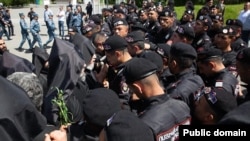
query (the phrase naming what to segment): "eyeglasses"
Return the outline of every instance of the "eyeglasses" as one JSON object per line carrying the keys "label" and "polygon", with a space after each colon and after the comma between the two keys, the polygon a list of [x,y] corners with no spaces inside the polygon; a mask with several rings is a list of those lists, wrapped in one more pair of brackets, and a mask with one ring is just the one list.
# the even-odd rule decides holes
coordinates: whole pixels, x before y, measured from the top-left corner
{"label": "eyeglasses", "polygon": [[203,87],[200,92],[199,90],[196,95],[195,93],[194,99],[195,101],[199,101],[202,96],[204,95],[209,102],[213,104],[215,104],[217,101],[216,92],[212,89],[214,88],[208,87]]}

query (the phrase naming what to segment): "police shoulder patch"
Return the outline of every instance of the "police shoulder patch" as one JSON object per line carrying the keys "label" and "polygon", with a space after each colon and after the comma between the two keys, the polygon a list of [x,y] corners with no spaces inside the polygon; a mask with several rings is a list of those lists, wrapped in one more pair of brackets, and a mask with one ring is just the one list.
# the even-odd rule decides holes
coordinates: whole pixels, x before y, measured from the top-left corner
{"label": "police shoulder patch", "polygon": [[215,83],[215,87],[223,87],[223,82],[222,81],[218,81]]}
{"label": "police shoulder patch", "polygon": [[124,93],[128,93],[129,89],[127,83],[124,81],[122,81],[120,86],[121,88],[121,92]]}

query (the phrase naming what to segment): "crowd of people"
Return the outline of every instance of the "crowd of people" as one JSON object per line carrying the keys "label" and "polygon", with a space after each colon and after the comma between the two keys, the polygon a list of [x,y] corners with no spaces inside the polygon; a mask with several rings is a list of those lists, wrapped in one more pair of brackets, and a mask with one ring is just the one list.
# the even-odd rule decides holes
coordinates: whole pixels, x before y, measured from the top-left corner
{"label": "crowd of people", "polygon": [[[248,26],[250,18],[250,2],[244,3],[244,9],[239,13],[239,17],[224,19],[226,11],[224,0],[219,0],[217,4],[212,0],[207,0],[198,13],[194,13],[195,6],[191,0],[187,0],[181,18],[177,19],[173,0],[164,5],[147,0],[143,0],[142,8],[137,7],[136,2],[132,0],[127,3],[123,2],[114,5],[110,8],[103,8],[101,13],[94,14],[86,9],[87,13],[83,11],[81,5],[73,6],[69,4],[64,12],[63,7],[59,7],[58,18],[59,38],[55,36],[56,25],[53,20],[53,12],[45,4],[44,21],[48,30],[49,40],[43,45],[39,34],[40,26],[37,20],[39,15],[31,9],[27,16],[30,18],[30,31],[34,40],[30,39],[24,12],[20,14],[20,24],[22,35],[22,40],[17,50],[22,51],[23,44],[27,39],[29,44],[29,51],[32,55],[32,63],[9,52],[4,40],[0,38],[0,57],[1,105],[0,127],[1,132],[0,138],[4,140],[33,141],[124,141],[141,140],[145,141],[178,140],[179,136],[179,125],[250,125],[250,98],[249,89],[250,77],[249,73],[250,67],[250,49],[248,45],[250,31]],[[52,102],[58,97],[59,93],[63,93],[63,102],[59,106]],[[67,109],[64,115],[60,115],[61,105],[66,105]],[[50,53],[46,52],[46,48],[53,40],[53,44]],[[71,122],[62,124],[66,115]],[[64,20],[66,23],[67,35],[64,29]],[[40,47],[33,47],[37,41]]]}

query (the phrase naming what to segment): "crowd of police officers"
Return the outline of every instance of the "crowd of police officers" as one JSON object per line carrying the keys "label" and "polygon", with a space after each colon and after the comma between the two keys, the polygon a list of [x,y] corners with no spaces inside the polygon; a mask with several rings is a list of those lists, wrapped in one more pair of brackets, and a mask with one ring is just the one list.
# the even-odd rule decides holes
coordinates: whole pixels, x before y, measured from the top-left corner
{"label": "crowd of police officers", "polygon": [[[43,106],[41,112],[47,121],[47,125],[59,126],[60,117],[58,113],[58,108],[50,102],[57,94],[56,90],[48,89],[57,86],[65,92],[66,103],[73,121],[69,127],[61,126],[60,130],[55,130],[51,132],[45,128],[41,134],[46,134],[46,141],[55,140],[108,140],[153,140],[171,140],[179,138],[179,125],[250,124],[248,112],[242,112],[249,104],[248,86],[241,85],[250,83],[248,76],[250,53],[247,42],[242,40],[243,22],[237,18],[224,19],[225,7],[224,0],[219,0],[217,4],[212,0],[206,0],[204,5],[195,13],[195,6],[191,0],[186,0],[185,9],[178,20],[173,1],[169,0],[165,5],[149,0],[143,0],[142,7],[138,8],[135,1],[123,2],[114,5],[110,8],[103,8],[101,13],[89,15],[84,13],[80,5],[73,7],[70,3],[67,7],[66,19],[68,34],[60,38],[55,38],[50,55],[46,52],[46,48],[32,48],[33,58],[39,61],[32,60],[34,64],[40,72],[35,71],[44,86],[44,93]],[[245,12],[250,9],[250,2],[244,4]],[[141,121],[130,121],[129,118],[139,118]],[[130,111],[124,115],[123,110]],[[147,131],[151,132],[145,135]]]}

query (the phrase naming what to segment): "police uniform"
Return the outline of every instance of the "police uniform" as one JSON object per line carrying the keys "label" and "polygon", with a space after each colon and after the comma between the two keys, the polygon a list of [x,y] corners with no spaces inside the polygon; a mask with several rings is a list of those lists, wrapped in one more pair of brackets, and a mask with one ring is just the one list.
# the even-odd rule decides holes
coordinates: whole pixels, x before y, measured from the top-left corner
{"label": "police uniform", "polygon": [[[205,86],[212,87],[223,88],[230,93],[236,97],[239,93],[239,82],[237,78],[229,72],[227,68],[224,68],[216,73],[212,76],[207,77],[203,77],[204,83],[205,81]],[[211,59],[211,57],[214,58],[223,58],[223,54],[222,54],[221,50],[220,50],[216,48],[211,48],[199,52],[198,55],[198,60],[196,61],[203,61]]]}
{"label": "police uniform", "polygon": [[[145,99],[144,100],[146,104],[144,111],[139,114],[139,118],[149,126],[153,131],[154,132],[156,141],[165,140],[173,140],[179,137],[178,133],[179,134],[178,128],[180,124],[181,125],[186,124],[186,125],[190,124],[190,112],[189,108],[185,102],[178,100],[173,99],[168,96],[169,95],[162,93],[164,94],[162,94]],[[156,73],[156,69],[157,69],[156,65],[155,65],[149,61],[143,58],[134,58],[127,62],[127,63],[125,67],[124,72],[125,77],[128,84],[131,84],[136,81],[144,78]]]}
{"label": "police uniform", "polygon": [[[229,51],[223,52],[223,63],[228,70],[237,77],[236,62],[236,57],[237,53],[233,50],[231,48],[231,51]],[[219,33],[225,35],[231,36],[235,36],[235,32],[233,28],[229,26],[225,26],[223,27],[222,27]]]}
{"label": "police uniform", "polygon": [[[236,36],[235,42],[234,40],[231,44],[231,48],[236,52],[237,52],[242,49],[247,47],[247,43],[244,41],[242,39],[240,35]],[[227,19],[226,24],[226,25],[230,26],[235,30],[242,29],[243,25],[243,23],[238,19]]]}
{"label": "police uniform", "polygon": [[[212,44],[211,39],[207,34],[207,32],[202,32],[204,33],[198,34],[200,35],[196,34],[194,39],[192,43],[192,46],[197,50],[201,47],[206,48],[210,48],[210,47]],[[204,24],[204,25],[208,27],[208,31],[211,28],[212,22],[210,17],[208,16],[199,16],[197,20],[198,20]]]}
{"label": "police uniform", "polygon": [[154,42],[152,43],[156,43],[156,36],[160,30],[161,28],[161,26],[159,22],[157,21],[151,21],[153,22],[149,22],[149,24],[147,28],[148,32],[148,37],[149,41]]}
{"label": "police uniform", "polygon": [[[25,43],[26,39],[28,40],[29,48],[33,48],[31,46],[31,41],[28,31],[28,26],[24,18],[21,18],[19,23],[20,23],[22,38],[22,40],[18,48],[16,49],[21,50],[24,43]],[[20,18],[21,17],[25,15],[23,13],[19,13]]]}
{"label": "police uniform", "polygon": [[[228,113],[220,120],[219,124],[225,124],[230,125],[228,124],[235,125],[250,125],[250,98],[249,94],[250,88],[248,84],[247,87],[247,93],[245,98],[243,102],[242,100],[242,105],[240,102],[240,105],[236,108]],[[241,50],[237,55],[237,61],[241,62],[242,64],[240,65],[244,65],[244,63],[248,63],[249,63],[250,59],[250,48],[248,48]]]}
{"label": "police uniform", "polygon": [[[199,89],[204,86],[204,83],[201,77],[194,72],[191,65],[189,68],[186,68],[184,69],[180,72],[176,74],[173,73],[170,67],[170,72],[174,74],[175,76],[175,80],[171,83],[170,83],[166,89],[167,93],[172,97],[184,101],[190,106],[192,105],[193,101],[193,94]],[[197,58],[197,54],[193,47],[190,45],[183,43],[179,42],[172,45],[170,51],[170,55],[174,57],[183,57],[189,59],[194,60]]]}
{"label": "police uniform", "polygon": [[223,63],[228,70],[236,77],[238,76],[236,68],[236,57],[237,53],[236,52],[232,50],[233,51],[225,52],[223,54],[223,59],[224,57]]}
{"label": "police uniform", "polygon": [[51,17],[47,20],[48,26],[47,24],[47,29],[48,31],[47,32],[49,36],[49,38],[48,40],[44,45],[45,48],[51,41],[52,43],[52,41],[55,37],[55,32],[54,34],[55,28],[56,30],[55,24],[53,20],[53,15],[51,14],[48,16]]}
{"label": "police uniform", "polygon": [[241,37],[240,37],[236,38],[236,40],[232,43],[231,44],[231,48],[236,52],[238,52],[242,49],[247,48],[247,44],[243,41]]}
{"label": "police uniform", "polygon": [[[174,81],[175,77],[170,71],[168,67],[164,68],[163,67],[163,71],[160,75],[159,78],[161,82],[162,83],[164,88],[166,88],[169,84],[170,83]],[[168,61],[169,58],[169,55],[171,46],[167,45],[169,44],[161,43],[163,44],[157,44],[157,47],[156,52],[161,55],[161,56],[164,60],[165,57]],[[166,65],[165,63],[164,65]]]}
{"label": "police uniform", "polygon": [[72,19],[72,24],[71,24],[73,28],[74,26],[77,30],[77,32],[81,34],[82,33],[81,30],[81,25],[82,21],[81,14],[79,13],[74,13]]}
{"label": "police uniform", "polygon": [[[156,41],[153,43],[165,43],[169,40],[170,40],[171,37],[174,32],[175,28],[176,28],[176,24],[175,20],[174,20],[171,27],[165,28],[161,28],[157,34],[156,35],[156,39],[155,37]],[[159,15],[159,17],[167,17],[175,19],[174,18],[174,12],[167,8],[165,8]]]}
{"label": "police uniform", "polygon": [[[242,50],[237,54],[236,59],[238,61],[243,63],[247,63],[248,64],[250,60],[250,49],[248,48],[246,48]],[[244,94],[244,99],[240,101],[239,100],[239,104],[241,104],[247,101],[250,101],[250,93],[249,95],[250,91],[250,86],[249,84],[244,86],[245,88],[246,86],[247,93]],[[247,83],[246,81],[245,83]]]}
{"label": "police uniform", "polygon": [[192,45],[196,50],[201,47],[209,48],[212,44],[210,37],[208,36],[206,32],[200,35],[195,36],[194,40],[193,41]]}
{"label": "police uniform", "polygon": [[[110,72],[107,74],[113,74],[112,77],[108,76],[109,86],[109,88],[115,91],[118,95],[124,109],[126,109],[130,110],[129,101],[131,93],[126,82],[126,80],[123,74],[124,69],[124,65],[128,62],[125,62],[116,67],[109,71],[113,71],[115,73]],[[123,50],[123,49],[127,48],[128,44],[126,40],[117,35],[113,35],[106,40],[104,44],[104,50],[107,52],[117,50]]]}
{"label": "police uniform", "polygon": [[[29,49],[32,49],[35,43],[38,42],[40,48],[43,48],[42,41],[39,33],[40,31],[40,25],[38,21],[39,20],[34,19],[31,21],[30,30],[30,31],[33,37],[33,40],[31,44],[31,48]],[[33,16],[34,18],[39,16],[37,15],[39,14],[34,14]]]}

